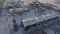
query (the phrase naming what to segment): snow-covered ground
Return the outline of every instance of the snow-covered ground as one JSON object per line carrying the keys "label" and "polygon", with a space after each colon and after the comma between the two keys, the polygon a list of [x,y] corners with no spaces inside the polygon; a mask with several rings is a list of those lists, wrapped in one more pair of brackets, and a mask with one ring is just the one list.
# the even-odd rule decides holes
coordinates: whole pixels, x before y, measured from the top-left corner
{"label": "snow-covered ground", "polygon": [[37,0],[43,3],[48,3],[54,5],[58,7],[59,10],[60,8],[60,0]]}
{"label": "snow-covered ground", "polygon": [[[13,28],[12,29],[13,25],[12,21],[13,17],[10,17],[8,14],[8,10],[2,10],[3,12],[2,11],[2,16],[0,18],[0,34],[10,34],[11,31],[9,30],[14,29]],[[49,3],[55,5],[60,9],[60,0],[37,0],[44,3]],[[9,0],[5,0],[3,7],[4,8],[6,8],[9,3],[9,1],[11,1],[13,0]],[[20,27],[18,32],[12,32],[15,34],[22,34],[23,32],[22,26],[21,29]],[[30,1],[32,0],[21,0],[26,2],[23,4],[26,5],[33,1],[36,1],[34,0]],[[16,18],[18,25],[22,24],[20,23],[20,19],[21,17],[19,16],[16,16]],[[25,19],[27,17],[32,17],[28,14],[32,14],[33,14],[33,12],[31,13],[30,12],[25,14],[27,14],[26,16],[26,17],[25,16],[22,17],[23,19],[25,17]],[[19,0],[15,0],[12,1],[18,2],[19,2]],[[30,2],[27,2],[28,1]],[[30,16],[28,16],[28,15],[29,15]],[[32,15],[32,16],[33,16],[34,15]],[[10,29],[9,28],[10,26]]]}
{"label": "snow-covered ground", "polygon": [[[4,5],[4,7],[8,7],[6,6],[10,4],[8,3],[12,1],[13,2],[18,2],[22,4],[21,1],[24,1],[23,5],[24,4],[26,6],[30,4],[28,3],[31,3],[36,0],[5,0]],[[54,5],[58,7],[59,10],[60,8],[60,0],[38,0],[39,2],[46,3]]]}

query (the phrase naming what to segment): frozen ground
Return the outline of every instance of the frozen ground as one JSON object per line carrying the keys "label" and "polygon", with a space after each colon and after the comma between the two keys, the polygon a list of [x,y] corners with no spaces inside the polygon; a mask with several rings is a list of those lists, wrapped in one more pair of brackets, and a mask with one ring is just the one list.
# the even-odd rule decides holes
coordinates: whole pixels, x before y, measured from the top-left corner
{"label": "frozen ground", "polygon": [[[12,28],[13,27],[12,19],[13,19],[13,17],[11,17],[8,15],[8,10],[3,10],[3,12],[2,12],[2,16],[0,17],[0,34],[10,34],[11,31],[10,32],[9,25]],[[59,9],[60,8],[60,3],[59,2],[60,0],[41,0],[41,2],[43,2],[43,3],[50,3],[58,6]],[[23,30],[22,27],[20,27],[18,32],[13,32],[13,34],[22,34],[23,33]],[[21,23],[19,23],[20,22],[20,19],[21,17],[20,16],[16,16],[16,19],[18,24],[21,24]],[[4,7],[7,7],[7,1],[12,1],[12,0],[6,0],[6,2],[4,3],[3,9]],[[29,14],[26,15],[28,18],[29,16],[28,16]],[[19,0],[15,0],[15,2]],[[49,30],[47,30],[49,32]],[[24,1],[24,0],[23,0]],[[30,0],[31,1],[31,0]],[[39,1],[40,1],[40,0]],[[32,12],[33,13],[33,12]],[[33,16],[33,15],[32,15]],[[31,16],[30,17],[31,17]]]}
{"label": "frozen ground", "polygon": [[[58,7],[59,10],[60,8],[60,0],[38,0],[39,2],[46,3],[52,4]],[[24,1],[24,5],[27,5],[33,1],[36,1],[34,0],[12,0],[14,1],[10,0],[5,0],[4,5],[6,8],[7,6],[5,5],[9,4],[10,1],[14,2],[12,1],[16,2],[20,2],[21,4],[21,1]],[[28,1],[28,2],[27,3],[27,1]],[[8,2],[8,3],[7,4],[7,2]]]}
{"label": "frozen ground", "polygon": [[[3,31],[4,32],[5,31],[5,33],[4,34],[7,32],[7,34],[9,33],[12,33],[12,34],[23,34],[24,31],[23,31],[24,29],[22,27],[19,27],[19,30],[17,32],[11,31],[13,28],[12,27],[13,27],[13,22],[12,22],[13,17],[12,16],[9,16],[8,12],[5,11],[4,9],[2,13],[2,16],[0,17],[1,30],[0,31]],[[23,15],[20,16],[19,15],[16,15],[16,20],[19,26],[21,23],[20,23],[20,20],[21,18],[28,18],[28,17],[31,17],[35,15],[37,16],[34,12],[27,12]],[[49,30],[46,30],[50,32]],[[2,32],[1,34],[3,34]],[[2,28],[2,27],[4,27]],[[5,29],[5,28],[7,28]],[[6,30],[7,29],[7,31]],[[47,12],[48,13],[48,12]],[[10,27],[10,28],[9,28]],[[4,28],[4,29],[3,29]]]}

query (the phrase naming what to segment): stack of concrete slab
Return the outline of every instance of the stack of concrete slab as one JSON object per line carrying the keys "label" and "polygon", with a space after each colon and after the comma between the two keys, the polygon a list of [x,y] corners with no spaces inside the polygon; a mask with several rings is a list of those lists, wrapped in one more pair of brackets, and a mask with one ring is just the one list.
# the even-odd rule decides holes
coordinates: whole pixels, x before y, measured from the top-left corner
{"label": "stack of concrete slab", "polygon": [[[45,14],[42,14],[42,15],[38,16],[39,14],[36,16],[37,13],[36,13],[35,12],[32,14],[33,16],[32,17],[27,17],[22,19],[22,23],[23,23],[24,27],[30,26],[31,25],[35,24],[43,21],[48,20],[53,18],[59,17],[59,13],[54,10],[52,10],[50,11],[50,10],[47,10],[45,11]],[[27,14],[26,15],[27,15]],[[33,14],[34,14],[34,15]]]}

